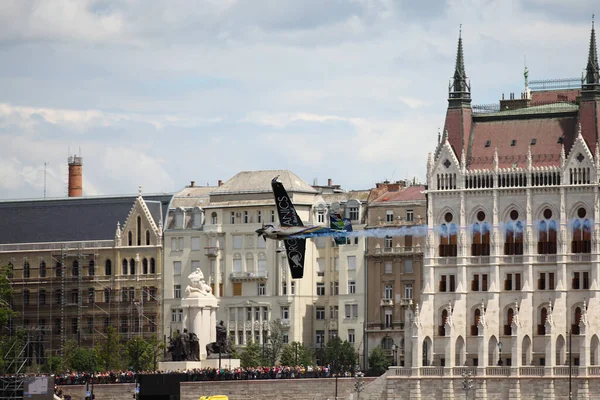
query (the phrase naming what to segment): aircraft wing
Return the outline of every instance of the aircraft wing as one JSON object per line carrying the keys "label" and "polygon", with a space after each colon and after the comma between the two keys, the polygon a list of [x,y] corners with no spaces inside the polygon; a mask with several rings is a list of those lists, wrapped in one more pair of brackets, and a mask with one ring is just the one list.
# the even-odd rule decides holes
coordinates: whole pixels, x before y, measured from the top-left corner
{"label": "aircraft wing", "polygon": [[289,197],[287,192],[282,183],[277,181],[277,178],[274,178],[271,183],[274,195],[280,223],[281,227],[304,226],[296,211],[294,206]]}
{"label": "aircraft wing", "polygon": [[304,269],[304,264],[306,244],[306,239],[294,239],[283,240],[285,246],[292,279],[300,279],[303,277]]}

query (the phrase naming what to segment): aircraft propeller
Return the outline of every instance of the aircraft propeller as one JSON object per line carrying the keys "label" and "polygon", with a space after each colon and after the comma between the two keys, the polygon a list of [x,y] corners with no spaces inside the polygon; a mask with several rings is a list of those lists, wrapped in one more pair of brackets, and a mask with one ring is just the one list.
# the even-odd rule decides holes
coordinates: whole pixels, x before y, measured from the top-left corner
{"label": "aircraft propeller", "polygon": [[260,237],[262,236],[266,243],[267,240],[265,232],[265,226],[263,221],[262,228],[257,229],[255,232],[257,233],[258,237]]}

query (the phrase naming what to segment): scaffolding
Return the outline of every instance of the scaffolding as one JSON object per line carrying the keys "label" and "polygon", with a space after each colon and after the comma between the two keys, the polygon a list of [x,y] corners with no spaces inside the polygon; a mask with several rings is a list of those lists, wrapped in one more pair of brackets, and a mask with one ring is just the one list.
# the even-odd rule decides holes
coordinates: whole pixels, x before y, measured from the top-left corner
{"label": "scaffolding", "polygon": [[[17,335],[16,326],[45,329],[47,341],[44,357],[62,356],[67,340],[74,340],[80,347],[94,347],[99,340],[106,338],[106,328],[114,325],[124,341],[138,336],[148,339],[153,335],[161,339],[161,277],[154,259],[149,255],[140,257],[138,252],[135,257],[124,257],[119,253],[128,254],[142,249],[114,247],[114,241],[93,242],[70,242],[46,244],[37,250],[35,244],[25,252],[16,249],[10,254],[9,265],[14,273],[11,279],[14,290],[12,306],[17,315],[11,318],[7,328],[11,336]],[[127,263],[127,270],[118,270],[118,258]],[[99,258],[105,261],[104,271],[97,271]],[[0,252],[0,263],[3,256]]]}

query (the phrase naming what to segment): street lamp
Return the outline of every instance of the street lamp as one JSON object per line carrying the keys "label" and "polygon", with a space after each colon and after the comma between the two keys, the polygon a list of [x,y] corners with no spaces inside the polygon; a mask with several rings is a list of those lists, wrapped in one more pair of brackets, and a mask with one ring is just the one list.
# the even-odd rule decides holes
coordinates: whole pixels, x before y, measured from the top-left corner
{"label": "street lamp", "polygon": [[395,366],[397,365],[397,346],[394,342],[391,347],[391,349],[393,353],[393,361],[392,365]]}
{"label": "street lamp", "polygon": [[498,345],[499,352],[498,359],[498,365],[501,366],[502,364],[501,352],[502,350],[502,342],[499,342]]}
{"label": "street lamp", "polygon": [[463,375],[462,388],[465,392],[466,394],[466,399],[468,399],[469,391],[473,389],[474,386],[471,372],[470,370],[462,374]]}

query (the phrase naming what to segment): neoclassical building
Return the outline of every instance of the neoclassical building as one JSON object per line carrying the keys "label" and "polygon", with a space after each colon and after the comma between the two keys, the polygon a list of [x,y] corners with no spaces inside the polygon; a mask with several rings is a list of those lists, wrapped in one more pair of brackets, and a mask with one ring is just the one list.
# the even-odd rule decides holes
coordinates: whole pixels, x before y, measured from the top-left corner
{"label": "neoclassical building", "polygon": [[[412,310],[410,328],[406,331],[407,365],[448,367],[469,365],[481,368],[499,365],[514,367],[543,366],[545,370],[571,362],[583,373],[586,367],[599,364],[599,275],[600,201],[599,197],[600,159],[598,136],[600,129],[600,80],[594,31],[592,27],[586,75],[576,86],[566,80],[528,82],[526,70],[524,92],[517,96],[513,94],[492,106],[471,106],[470,84],[465,74],[462,39],[459,37],[455,71],[450,90],[444,132],[434,153],[429,155],[427,166],[427,232],[424,256],[422,302]],[[572,334],[572,347],[567,347]]]}

